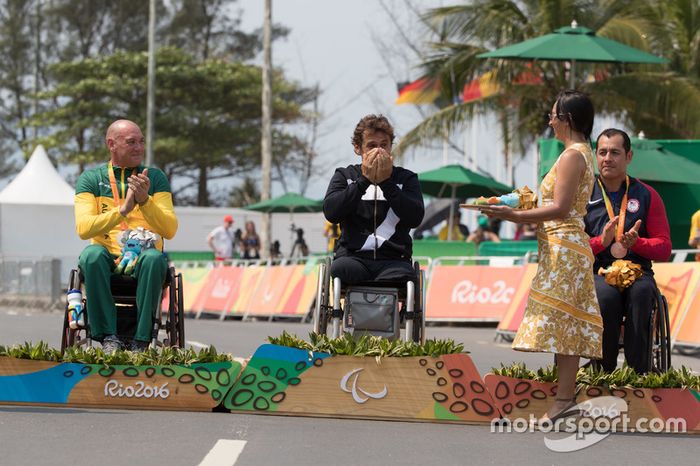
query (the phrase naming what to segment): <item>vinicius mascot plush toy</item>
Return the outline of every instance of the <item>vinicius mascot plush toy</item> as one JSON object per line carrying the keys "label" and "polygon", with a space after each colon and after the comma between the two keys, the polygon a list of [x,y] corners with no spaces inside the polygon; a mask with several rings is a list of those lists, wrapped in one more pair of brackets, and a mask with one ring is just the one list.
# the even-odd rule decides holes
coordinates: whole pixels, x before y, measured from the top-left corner
{"label": "vinicius mascot plush toy", "polygon": [[154,247],[158,239],[158,235],[141,227],[131,230],[125,230],[120,237],[120,241],[122,245],[122,253],[115,261],[116,266],[115,273],[120,274],[131,275],[133,272],[139,257],[142,251]]}
{"label": "vinicius mascot plush toy", "polygon": [[115,271],[118,274],[131,275],[134,269],[140,253],[142,249],[140,242],[134,238],[129,238],[124,242],[121,255],[117,260],[117,265]]}

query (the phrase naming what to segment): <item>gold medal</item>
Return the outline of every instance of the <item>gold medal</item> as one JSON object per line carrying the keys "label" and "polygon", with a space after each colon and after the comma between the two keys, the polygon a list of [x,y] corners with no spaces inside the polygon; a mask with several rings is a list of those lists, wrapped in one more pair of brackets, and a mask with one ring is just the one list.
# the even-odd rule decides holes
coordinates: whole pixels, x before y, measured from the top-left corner
{"label": "gold medal", "polygon": [[618,259],[622,259],[626,256],[628,251],[622,244],[618,242],[614,242],[611,247],[611,252],[612,256]]}

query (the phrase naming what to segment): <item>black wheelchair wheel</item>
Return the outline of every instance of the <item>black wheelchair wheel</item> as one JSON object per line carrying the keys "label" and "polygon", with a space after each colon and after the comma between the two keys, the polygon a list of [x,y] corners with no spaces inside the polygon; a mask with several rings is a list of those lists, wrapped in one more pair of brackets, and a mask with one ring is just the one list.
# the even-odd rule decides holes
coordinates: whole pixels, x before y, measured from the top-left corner
{"label": "black wheelchair wheel", "polygon": [[665,329],[665,334],[664,349],[666,357],[666,366],[665,370],[671,369],[671,354],[672,350],[671,345],[670,324],[670,320],[667,301],[664,295],[660,295],[659,303],[662,311],[663,321]]}
{"label": "black wheelchair wheel", "polygon": [[183,289],[182,282],[183,284],[182,274],[178,273],[176,277],[177,291],[176,295],[177,297],[177,313],[178,335],[177,345],[180,349],[185,347],[185,319],[184,312]]}
{"label": "black wheelchair wheel", "polygon": [[69,345],[70,335],[72,331],[69,326],[69,322],[68,309],[66,304],[66,308],[64,314],[64,319],[62,332],[61,345],[61,354],[63,354]]}
{"label": "black wheelchair wheel", "polygon": [[669,351],[670,343],[668,320],[668,312],[664,295],[659,295],[654,309],[652,313],[650,325],[649,354],[649,359],[650,365],[649,370],[658,373],[663,373],[667,371],[670,366],[670,355]]}
{"label": "black wheelchair wheel", "polygon": [[318,332],[321,336],[327,334],[328,324],[330,316],[329,301],[330,303],[330,274],[331,258],[325,257],[323,264],[320,289],[317,295],[317,300],[314,319],[318,320],[318,324],[314,323],[314,327],[318,327]]}
{"label": "black wheelchair wheel", "polygon": [[177,311],[177,289],[176,279],[171,268],[168,271],[169,276],[168,297],[168,310],[166,330],[168,346],[173,347],[177,345],[179,336],[178,333],[177,318],[178,320]]}
{"label": "black wheelchair wheel", "polygon": [[[61,354],[63,354],[68,347],[72,346],[81,341],[80,336],[80,331],[85,331],[86,335],[85,339],[87,339],[87,329],[71,329],[69,325],[69,314],[68,303],[66,303],[64,313],[64,318],[61,341]],[[74,289],[81,290],[82,284],[79,271],[76,269],[72,269],[69,276],[68,289]],[[82,302],[85,325],[87,328],[87,309],[85,296],[83,296]]]}
{"label": "black wheelchair wheel", "polygon": [[424,275],[418,262],[414,262],[414,270],[416,274],[416,278],[414,290],[414,318],[413,333],[412,337],[413,341],[419,344],[425,342],[425,321],[423,305],[423,285]]}

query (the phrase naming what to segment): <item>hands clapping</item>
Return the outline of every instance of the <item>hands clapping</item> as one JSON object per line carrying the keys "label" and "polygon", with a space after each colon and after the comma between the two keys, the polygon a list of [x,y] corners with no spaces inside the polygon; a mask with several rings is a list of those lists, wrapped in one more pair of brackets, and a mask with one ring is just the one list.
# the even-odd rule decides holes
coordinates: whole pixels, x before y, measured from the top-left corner
{"label": "hands clapping", "polygon": [[630,230],[623,234],[622,239],[621,237],[620,242],[625,249],[630,249],[636,242],[639,237],[638,232],[642,222],[641,220],[637,220],[633,226]]}
{"label": "hands clapping", "polygon": [[[608,247],[615,240],[616,230],[619,220],[619,216],[616,216],[607,222],[603,230],[601,243],[604,247]],[[626,232],[622,236],[619,242],[626,249],[630,249],[636,242],[639,237],[638,232],[642,222],[641,220],[637,220],[633,226]]]}
{"label": "hands clapping", "polygon": [[148,177],[148,169],[144,169],[142,173],[131,175],[127,180],[129,187],[125,198],[120,210],[121,215],[125,216],[132,211],[136,204],[144,204],[148,199],[148,194],[150,187],[150,181]]}

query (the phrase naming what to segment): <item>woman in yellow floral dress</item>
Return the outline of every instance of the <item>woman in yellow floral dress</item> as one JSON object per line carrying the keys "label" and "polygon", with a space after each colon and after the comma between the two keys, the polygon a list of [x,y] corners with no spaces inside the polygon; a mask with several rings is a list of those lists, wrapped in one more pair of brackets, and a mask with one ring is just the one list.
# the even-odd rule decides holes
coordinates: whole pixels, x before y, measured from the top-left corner
{"label": "woman in yellow floral dress", "polygon": [[575,403],[575,381],[580,357],[598,359],[602,357],[602,321],[595,291],[592,266],[594,258],[589,245],[589,236],[585,233],[583,219],[594,182],[593,158],[590,143],[594,114],[593,105],[586,95],[576,91],[564,91],[558,96],[549,116],[549,123],[557,137],[566,147],[540,185],[540,206],[530,210],[517,211],[505,206],[485,207],[481,210],[489,216],[519,223],[538,222],[538,270],[532,284],[524,317],[513,343],[513,348],[522,351],[551,352],[556,354],[559,383],[556,401],[545,416],[552,421],[564,415]]}

